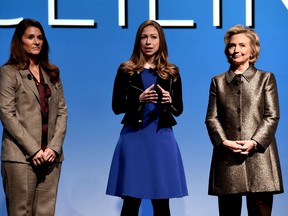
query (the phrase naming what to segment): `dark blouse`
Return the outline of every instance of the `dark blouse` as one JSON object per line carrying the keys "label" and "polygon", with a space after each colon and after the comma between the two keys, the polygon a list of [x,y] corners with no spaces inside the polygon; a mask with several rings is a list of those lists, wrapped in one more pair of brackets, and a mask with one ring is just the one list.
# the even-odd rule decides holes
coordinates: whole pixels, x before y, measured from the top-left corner
{"label": "dark blouse", "polygon": [[42,135],[41,148],[43,151],[46,147],[48,143],[47,138],[48,140],[48,121],[49,109],[49,105],[48,100],[51,95],[51,90],[49,86],[45,83],[42,72],[40,69],[40,82],[34,77],[32,73],[31,73],[33,77],[37,88],[39,93],[40,105],[41,112],[42,116]]}

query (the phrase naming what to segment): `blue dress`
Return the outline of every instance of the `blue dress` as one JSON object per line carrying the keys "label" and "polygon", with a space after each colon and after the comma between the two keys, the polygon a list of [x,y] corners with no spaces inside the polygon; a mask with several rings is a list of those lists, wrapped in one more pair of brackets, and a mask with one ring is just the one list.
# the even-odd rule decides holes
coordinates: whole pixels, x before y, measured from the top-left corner
{"label": "blue dress", "polygon": [[[159,105],[153,103],[145,104],[143,123],[139,130],[135,130],[128,126],[123,126],[113,157],[110,171],[106,194],[120,197],[127,196],[146,199],[160,199],[180,197],[188,195],[183,165],[179,148],[174,136],[172,128],[162,128],[157,130],[158,121]],[[156,83],[156,72],[151,70],[145,69],[141,74],[145,90],[151,85]]]}

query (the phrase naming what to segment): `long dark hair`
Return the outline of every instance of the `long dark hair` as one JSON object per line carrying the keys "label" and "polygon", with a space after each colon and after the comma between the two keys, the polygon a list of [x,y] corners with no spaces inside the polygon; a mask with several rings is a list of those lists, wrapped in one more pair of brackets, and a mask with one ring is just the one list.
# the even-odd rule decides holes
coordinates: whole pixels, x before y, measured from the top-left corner
{"label": "long dark hair", "polygon": [[143,31],[144,27],[151,26],[155,27],[158,32],[159,36],[160,43],[158,52],[156,53],[155,60],[157,71],[160,77],[164,79],[168,79],[172,76],[174,81],[176,80],[179,74],[179,71],[177,66],[169,62],[168,61],[168,50],[166,41],[163,29],[160,25],[160,24],[153,20],[145,20],[139,27],[137,31],[133,51],[129,61],[123,63],[121,67],[125,71],[131,75],[135,72],[144,70],[144,65],[146,61],[144,56],[141,50],[140,44],[141,42],[141,35]]}
{"label": "long dark hair", "polygon": [[10,52],[10,56],[8,60],[5,64],[6,65],[11,65],[15,67],[15,68],[19,70],[23,70],[28,69],[30,64],[30,60],[28,55],[24,49],[23,47],[22,38],[27,28],[32,26],[37,28],[41,31],[43,42],[42,48],[40,53],[38,57],[39,64],[45,71],[49,76],[52,83],[56,83],[59,79],[59,71],[58,67],[50,63],[48,54],[49,52],[49,47],[47,39],[44,30],[42,26],[38,21],[32,19],[26,18],[28,19],[23,19],[17,26],[14,33],[12,38]]}

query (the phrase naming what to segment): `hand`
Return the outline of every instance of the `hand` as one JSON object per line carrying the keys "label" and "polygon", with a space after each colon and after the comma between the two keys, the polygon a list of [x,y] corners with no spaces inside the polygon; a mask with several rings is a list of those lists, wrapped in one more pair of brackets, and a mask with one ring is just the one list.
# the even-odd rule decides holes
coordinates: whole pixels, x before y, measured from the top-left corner
{"label": "hand", "polygon": [[142,103],[147,103],[151,102],[153,103],[157,103],[158,97],[158,95],[154,89],[153,91],[154,84],[153,84],[145,90],[141,95],[140,93],[139,100]]}
{"label": "hand", "polygon": [[223,145],[230,149],[231,150],[235,153],[241,153],[247,149],[240,144],[235,141],[227,140],[226,139],[223,143]]}
{"label": "hand", "polygon": [[169,91],[164,90],[159,84],[157,84],[157,88],[161,91],[162,95],[162,100],[161,102],[162,104],[166,103],[170,103],[170,104],[172,103],[172,99],[170,94]]}
{"label": "hand", "polygon": [[44,158],[43,157],[44,153],[42,149],[40,150],[36,153],[32,159],[32,162],[36,167],[39,166],[45,162]]}
{"label": "hand", "polygon": [[50,148],[46,148],[44,152],[43,157],[44,161],[47,162],[51,163],[54,162],[54,161],[56,157],[56,156],[55,152],[51,149]]}
{"label": "hand", "polygon": [[242,146],[245,150],[242,151],[241,154],[248,155],[250,151],[254,150],[257,144],[256,141],[252,140],[239,140],[241,141],[236,141],[236,143]]}

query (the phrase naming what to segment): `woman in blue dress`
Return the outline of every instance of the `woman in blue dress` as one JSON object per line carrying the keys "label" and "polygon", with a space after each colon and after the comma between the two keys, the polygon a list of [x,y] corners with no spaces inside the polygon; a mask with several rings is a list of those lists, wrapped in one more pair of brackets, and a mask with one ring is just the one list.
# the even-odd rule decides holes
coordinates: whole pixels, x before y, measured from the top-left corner
{"label": "woman in blue dress", "polygon": [[121,216],[137,216],[142,199],[151,199],[154,212],[154,216],[170,216],[169,199],[188,195],[183,165],[180,152],[172,128],[176,123],[174,116],[178,116],[183,112],[182,91],[182,85],[178,67],[168,61],[168,52],[164,33],[162,28],[156,21],[148,20],[140,25],[137,32],[133,52],[129,60],[121,64],[117,72],[114,83],[112,107],[115,114],[125,114],[122,121],[123,127],[113,156],[106,193],[109,195],[118,196],[123,199],[123,204],[121,212]]}

